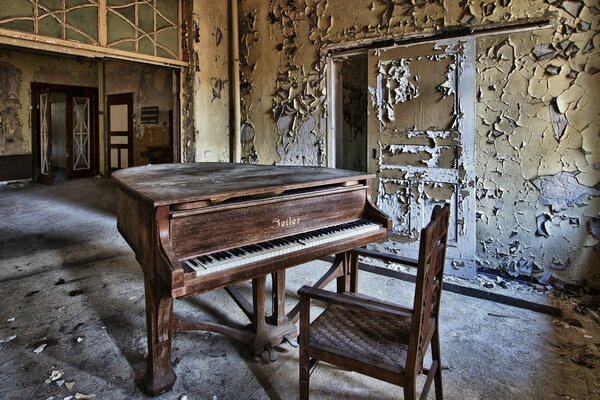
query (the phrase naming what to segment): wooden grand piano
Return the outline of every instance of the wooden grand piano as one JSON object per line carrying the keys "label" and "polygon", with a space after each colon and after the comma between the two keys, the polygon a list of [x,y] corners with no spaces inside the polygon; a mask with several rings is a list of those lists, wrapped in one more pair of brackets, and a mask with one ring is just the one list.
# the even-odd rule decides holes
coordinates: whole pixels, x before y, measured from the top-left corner
{"label": "wooden grand piano", "polygon": [[[314,286],[322,287],[336,278],[339,291],[348,290],[353,284],[349,269],[356,266],[344,252],[385,237],[391,228],[391,220],[370,202],[370,182],[373,176],[350,171],[312,167],[272,166],[220,163],[193,163],[189,164],[164,164],[124,169],[111,174],[117,184],[117,201],[118,229],[134,251],[144,274],[148,345],[147,370],[143,382],[145,391],[154,396],[168,390],[174,385],[176,377],[171,365],[171,343],[173,331],[205,330],[221,333],[251,345],[257,353],[297,336],[298,306],[286,314],[284,309],[285,269],[328,255],[337,254],[336,260],[326,275],[320,278]],[[225,288],[252,323],[243,329],[173,315],[173,299],[202,293],[217,288]],[[265,284],[268,273],[273,277],[273,314],[265,316]],[[252,279],[253,300],[249,302],[230,284]]]}

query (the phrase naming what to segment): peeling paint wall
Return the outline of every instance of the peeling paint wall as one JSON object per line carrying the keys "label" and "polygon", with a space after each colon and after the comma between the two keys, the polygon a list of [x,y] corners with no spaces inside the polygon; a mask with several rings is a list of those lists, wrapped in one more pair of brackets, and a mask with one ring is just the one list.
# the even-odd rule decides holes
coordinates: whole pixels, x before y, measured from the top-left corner
{"label": "peeling paint wall", "polygon": [[40,55],[12,50],[0,49],[0,155],[27,154],[32,154],[31,109],[31,82],[66,85],[96,87],[98,82],[97,71],[97,63],[92,61],[80,61],[75,59],[55,56]]}
{"label": "peeling paint wall", "polygon": [[190,66],[183,71],[181,116],[182,120],[182,162],[203,161],[230,161],[230,102],[229,15],[228,2],[214,2],[207,0],[195,0],[185,5],[192,8],[187,13],[184,28],[183,49]]}
{"label": "peeling paint wall", "polygon": [[551,275],[563,280],[600,282],[600,253],[593,248],[598,248],[598,235],[600,163],[600,118],[596,99],[600,96],[600,9],[596,0],[565,1],[549,0],[514,0],[416,1],[340,0],[272,1],[242,0],[240,13],[241,35],[243,125],[247,133],[243,147],[244,159],[249,162],[271,163],[324,164],[326,143],[326,63],[324,46],[349,46],[363,40],[390,39],[470,25],[482,26],[553,15],[556,22],[556,28],[477,37],[477,143],[476,147],[477,199],[477,258],[480,266],[547,279]]}
{"label": "peeling paint wall", "polygon": [[599,281],[600,252],[593,250],[598,242],[589,226],[600,210],[600,172],[597,165],[600,160],[600,119],[596,99],[600,95],[598,15],[600,11],[576,2],[564,2],[557,29],[497,36],[478,40],[479,95],[478,116],[479,143],[477,147],[479,180],[478,185],[478,254],[490,255],[480,258],[482,266],[502,269],[513,275],[524,274],[540,275],[544,279],[552,274],[568,281],[591,279]]}
{"label": "peeling paint wall", "polygon": [[[173,111],[173,74],[171,69],[163,67],[133,63],[114,61],[106,61],[105,66],[105,91],[107,95],[126,93],[133,93],[133,161],[135,166],[148,164],[150,159],[142,156],[142,152],[146,151],[147,146],[166,145],[170,144],[171,121],[169,113]],[[158,106],[159,115],[157,124],[141,124],[141,107]]]}

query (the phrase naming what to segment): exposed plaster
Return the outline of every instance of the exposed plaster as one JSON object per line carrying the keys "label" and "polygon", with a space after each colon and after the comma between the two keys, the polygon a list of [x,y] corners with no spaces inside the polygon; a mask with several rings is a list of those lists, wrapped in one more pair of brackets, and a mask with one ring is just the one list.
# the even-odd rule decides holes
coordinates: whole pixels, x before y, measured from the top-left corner
{"label": "exposed plaster", "polygon": [[22,123],[18,117],[21,107],[21,102],[19,96],[23,82],[21,71],[11,63],[0,61],[0,101],[0,155],[11,154],[23,154],[32,152],[26,146],[23,136],[22,129]]}
{"label": "exposed plaster", "polygon": [[[243,111],[255,130],[252,151],[260,154],[262,163],[313,162],[325,137],[326,102],[321,100],[326,85],[324,47],[350,45],[362,40],[398,38],[468,25],[500,24],[523,19],[553,15],[557,21],[556,28],[477,38],[477,209],[479,217],[477,224],[478,258],[481,266],[528,274],[559,274],[564,279],[576,279],[582,274],[597,279],[600,275],[591,268],[587,248],[598,243],[586,229],[591,218],[596,218],[600,210],[598,197],[585,197],[578,206],[569,195],[559,195],[550,210],[541,200],[544,196],[533,183],[537,177],[550,177],[569,172],[568,187],[575,182],[595,196],[593,187],[600,181],[600,134],[600,123],[595,100],[599,96],[600,46],[597,5],[590,1],[514,0],[419,1],[405,2],[378,0],[342,0],[294,2],[271,0],[266,7],[257,0],[243,0],[242,9],[253,16],[241,48],[248,65],[243,72]],[[432,195],[432,188],[419,192],[399,184],[407,176],[392,176],[393,169],[383,168],[380,189],[381,208],[396,213],[394,217],[400,231],[418,228],[403,217],[406,195],[425,200]],[[414,158],[416,165],[431,165],[460,160],[461,154],[449,152],[444,157],[435,147],[445,145],[459,119],[454,118],[442,132],[424,129],[408,129],[405,134],[410,139],[419,139],[422,150],[402,154]],[[389,94],[386,98],[372,87],[368,89],[371,106],[382,109],[380,121],[387,122],[399,115],[388,116],[388,104],[396,103],[396,87],[386,88]],[[446,80],[437,86],[440,101],[457,95],[451,91],[454,66],[450,63]],[[399,155],[386,146],[392,143],[384,139],[378,145],[382,162]],[[548,236],[536,236],[536,216],[543,214],[552,216],[543,224]],[[424,178],[416,170],[409,173],[411,180]],[[319,89],[313,99],[307,96],[308,89]],[[408,82],[418,88],[424,83],[411,78]],[[561,204],[574,204],[565,209],[555,210]],[[399,89],[399,93],[411,95],[411,91]],[[459,108],[452,113],[460,115],[465,111]]]}

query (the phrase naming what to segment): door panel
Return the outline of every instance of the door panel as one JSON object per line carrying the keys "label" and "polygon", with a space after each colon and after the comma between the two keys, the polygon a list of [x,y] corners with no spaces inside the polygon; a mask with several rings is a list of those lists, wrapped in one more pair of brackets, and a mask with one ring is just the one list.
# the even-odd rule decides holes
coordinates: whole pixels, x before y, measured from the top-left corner
{"label": "door panel", "polygon": [[371,104],[368,110],[368,144],[369,172],[378,174],[374,195],[380,208],[394,219],[392,238],[382,246],[410,257],[417,257],[420,229],[427,223],[434,205],[446,202],[451,203],[451,224],[447,251],[449,263],[447,273],[467,277],[475,277],[475,187],[474,143],[475,133],[475,107],[474,40],[462,38],[369,51],[369,88]]}
{"label": "door panel", "polygon": [[92,90],[86,89],[72,90],[67,92],[67,119],[68,135],[67,164],[69,177],[73,178],[78,177],[93,176],[96,168],[95,164],[96,154],[96,123],[94,109],[95,111],[95,94]]}
{"label": "door panel", "polygon": [[50,130],[51,124],[50,101],[50,95],[49,90],[40,90],[37,97],[38,101],[37,107],[38,111],[38,132],[39,154],[39,167],[37,173],[39,183],[40,182],[48,184],[52,184],[51,143]]}
{"label": "door panel", "polygon": [[119,169],[133,166],[133,117],[132,119],[133,94],[127,93],[125,94],[109,95],[107,101],[108,116],[109,166],[111,172]]}
{"label": "door panel", "polygon": [[73,97],[73,121],[72,142],[73,140],[72,158],[73,162],[72,169],[77,171],[89,169],[91,167],[90,158],[90,99],[85,97]]}

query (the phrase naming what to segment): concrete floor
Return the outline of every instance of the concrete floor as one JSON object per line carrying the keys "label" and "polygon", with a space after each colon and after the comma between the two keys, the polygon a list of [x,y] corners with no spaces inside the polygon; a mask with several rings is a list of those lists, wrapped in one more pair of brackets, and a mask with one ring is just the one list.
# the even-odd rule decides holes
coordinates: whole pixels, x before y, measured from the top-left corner
{"label": "concrete floor", "polygon": [[[0,305],[0,364],[2,368],[0,399],[62,399],[79,394],[95,394],[97,399],[147,399],[134,383],[144,373],[146,350],[142,275],[133,253],[116,230],[113,182],[107,178],[59,182],[51,187],[33,184],[3,186],[0,191],[0,291],[3,300]],[[574,308],[583,298],[563,297],[558,299],[565,312],[564,319],[446,292],[443,299],[441,323],[445,399],[600,399],[600,326],[593,319],[594,313],[575,312]],[[248,349],[226,337],[203,332],[178,334],[173,341],[173,360],[178,378],[172,391],[158,399],[290,399],[297,398],[297,350],[287,345],[278,349],[278,361],[270,363],[252,357]],[[311,377],[311,394],[314,399],[382,399],[402,398],[401,389],[322,364]],[[200,297],[176,302],[176,309],[182,313],[203,312],[216,320],[237,319],[243,322],[243,316],[223,291],[216,291]],[[365,292],[410,304],[411,284],[365,273],[361,282]],[[289,270],[288,276],[289,300],[294,301],[296,288],[315,279],[328,266],[321,261]],[[545,303],[549,294],[536,294],[523,289],[522,293]],[[60,371],[61,377],[51,382],[52,371]]]}

